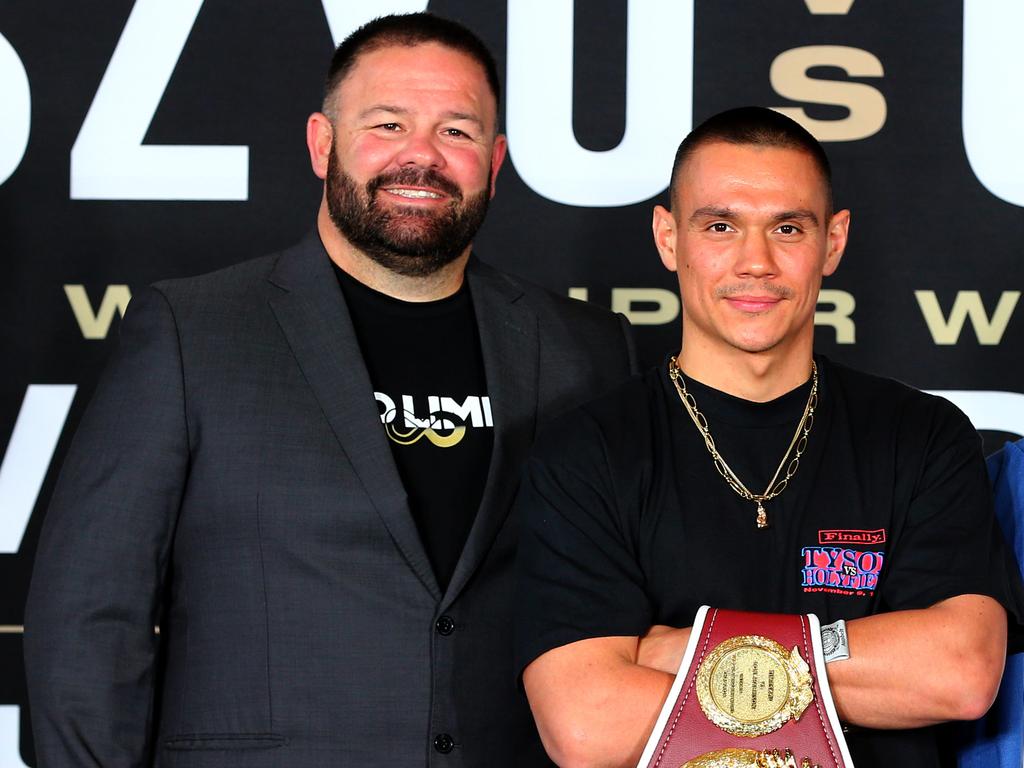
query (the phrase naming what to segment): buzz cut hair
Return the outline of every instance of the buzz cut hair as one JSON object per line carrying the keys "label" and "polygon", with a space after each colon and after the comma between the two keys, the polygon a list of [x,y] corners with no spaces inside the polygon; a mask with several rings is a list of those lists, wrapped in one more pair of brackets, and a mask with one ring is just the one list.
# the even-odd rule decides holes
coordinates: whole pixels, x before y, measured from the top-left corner
{"label": "buzz cut hair", "polygon": [[708,144],[720,142],[736,145],[744,145],[797,150],[805,153],[812,159],[822,179],[826,201],[826,219],[833,213],[833,197],[831,167],[822,145],[804,128],[793,120],[774,110],[756,106],[745,106],[724,111],[709,118],[692,130],[683,140],[678,147],[673,164],[669,189],[669,208],[673,208],[676,204],[681,171],[687,160],[701,147]]}
{"label": "buzz cut hair", "polygon": [[333,123],[337,116],[334,102],[339,86],[355,66],[360,56],[385,47],[398,46],[409,47],[429,43],[435,43],[467,55],[481,66],[496,103],[500,103],[500,84],[496,62],[492,54],[477,35],[461,23],[426,12],[385,15],[372,20],[357,29],[342,41],[333,54],[326,78],[322,111]]}

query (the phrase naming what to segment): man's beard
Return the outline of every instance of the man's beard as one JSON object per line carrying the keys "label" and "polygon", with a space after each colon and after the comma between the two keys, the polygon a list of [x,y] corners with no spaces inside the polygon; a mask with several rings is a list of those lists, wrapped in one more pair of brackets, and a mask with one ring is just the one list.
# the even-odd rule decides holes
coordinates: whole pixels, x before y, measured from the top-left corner
{"label": "man's beard", "polygon": [[[326,195],[330,217],[337,228],[352,245],[390,271],[407,277],[424,277],[433,274],[456,259],[464,252],[484,220],[490,199],[490,188],[486,189],[465,199],[460,187],[432,169],[405,168],[375,177],[361,191],[353,179],[340,168],[336,153],[332,150],[329,157],[326,184]],[[439,211],[409,205],[379,206],[376,192],[384,186],[429,187],[449,195],[450,202]]]}

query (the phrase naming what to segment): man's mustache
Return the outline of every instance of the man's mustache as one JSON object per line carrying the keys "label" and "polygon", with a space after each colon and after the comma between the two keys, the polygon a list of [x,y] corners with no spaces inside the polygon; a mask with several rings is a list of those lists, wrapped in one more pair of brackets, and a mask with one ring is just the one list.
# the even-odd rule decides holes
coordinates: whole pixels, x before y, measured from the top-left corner
{"label": "man's mustache", "polygon": [[716,298],[724,298],[737,295],[755,295],[767,293],[777,298],[784,299],[791,299],[794,295],[794,291],[789,287],[775,283],[769,282],[748,281],[746,282],[717,287],[715,293]]}

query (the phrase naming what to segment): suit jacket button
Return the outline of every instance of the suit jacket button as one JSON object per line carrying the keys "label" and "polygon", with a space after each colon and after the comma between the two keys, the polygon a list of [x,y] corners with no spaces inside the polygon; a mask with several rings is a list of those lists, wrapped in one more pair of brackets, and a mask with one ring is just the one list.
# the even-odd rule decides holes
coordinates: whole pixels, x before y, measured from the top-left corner
{"label": "suit jacket button", "polygon": [[444,754],[450,753],[454,747],[454,742],[452,737],[446,733],[441,733],[436,736],[433,742],[434,747],[437,752]]}
{"label": "suit jacket button", "polygon": [[436,631],[441,635],[446,636],[451,635],[454,631],[456,626],[453,618],[447,615],[443,615],[438,618],[435,624]]}

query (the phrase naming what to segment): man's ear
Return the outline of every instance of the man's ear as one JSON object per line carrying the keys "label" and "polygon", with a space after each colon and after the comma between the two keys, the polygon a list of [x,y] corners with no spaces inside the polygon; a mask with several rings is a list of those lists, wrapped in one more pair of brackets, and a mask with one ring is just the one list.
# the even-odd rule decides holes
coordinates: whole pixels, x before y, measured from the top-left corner
{"label": "man's ear", "polygon": [[655,244],[657,248],[662,262],[667,269],[674,272],[678,268],[677,255],[677,243],[678,229],[672,213],[661,205],[656,205],[653,211],[652,228]]}
{"label": "man's ear", "polygon": [[329,156],[333,149],[333,127],[328,117],[319,111],[310,115],[307,121],[306,132],[307,145],[313,172],[319,179],[326,179],[327,173]]}
{"label": "man's ear", "polygon": [[490,168],[490,197],[494,197],[496,186],[496,178],[506,156],[507,152],[507,139],[505,135],[500,133],[496,136],[492,150]]}
{"label": "man's ear", "polygon": [[834,214],[829,222],[827,235],[828,247],[822,272],[823,276],[829,276],[834,273],[840,262],[847,244],[849,227],[851,215],[849,210],[844,209]]}

